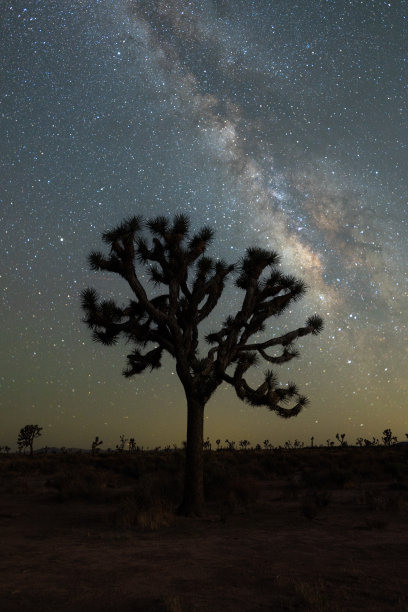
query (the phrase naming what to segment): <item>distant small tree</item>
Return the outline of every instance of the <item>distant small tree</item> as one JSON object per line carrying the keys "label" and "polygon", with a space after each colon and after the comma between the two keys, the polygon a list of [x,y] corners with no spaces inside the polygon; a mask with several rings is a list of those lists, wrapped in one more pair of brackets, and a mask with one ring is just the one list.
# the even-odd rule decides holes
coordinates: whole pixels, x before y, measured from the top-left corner
{"label": "distant small tree", "polygon": [[239,443],[240,448],[244,450],[247,450],[248,446],[249,448],[250,442],[248,440],[244,439],[245,440],[241,440]]}
{"label": "distant small tree", "polygon": [[225,442],[227,445],[228,450],[229,450],[233,451],[235,448],[235,441],[230,441],[227,439],[226,438]]}
{"label": "distant small tree", "polygon": [[341,434],[337,433],[336,435],[336,439],[337,439],[340,445],[340,446],[344,447],[347,446],[347,442],[345,439],[346,434],[344,433]]}
{"label": "distant small tree", "polygon": [[365,447],[375,446],[379,446],[379,439],[373,436],[372,440],[366,439],[364,439],[364,443]]}
{"label": "distant small tree", "polygon": [[218,439],[216,440],[217,450],[217,451],[220,450],[220,445],[221,441],[222,440]]}
{"label": "distant small tree", "polygon": [[[203,479],[203,431],[205,406],[218,387],[226,383],[233,387],[239,399],[257,407],[263,406],[284,418],[296,417],[307,403],[307,398],[301,395],[295,383],[282,386],[272,370],[266,370],[260,384],[252,387],[246,377],[249,370],[262,359],[271,365],[286,364],[300,355],[295,345],[298,339],[310,334],[317,335],[323,328],[322,318],[316,315],[309,317],[303,327],[267,338],[261,336],[269,319],[280,315],[304,295],[306,284],[293,276],[284,275],[279,268],[280,257],[276,252],[256,247],[248,248],[240,262],[232,264],[204,255],[214,235],[212,228],[204,227],[191,236],[189,217],[178,214],[171,223],[165,216],[146,221],[134,216],[101,236],[109,249],[108,254],[93,251],[88,258],[92,270],[115,273],[126,281],[133,297],[123,306],[112,299],[101,299],[93,288],[82,292],[82,306],[85,313],[85,322],[92,331],[94,340],[112,347],[122,336],[131,346],[124,375],[128,377],[161,367],[164,352],[174,359],[176,372],[185,392],[187,407],[187,441],[183,500],[179,509],[182,514],[202,514],[204,500]],[[235,286],[243,292],[236,314],[230,314],[217,330],[206,335],[205,340],[209,346],[204,352],[199,350],[199,327],[213,312],[224,290],[226,279],[238,271]],[[158,289],[150,296],[143,282],[148,277]]]}
{"label": "distant small tree", "polygon": [[388,447],[397,443],[397,437],[393,435],[391,429],[385,429],[383,432],[382,439],[384,446],[388,446]]}
{"label": "distant small tree", "polygon": [[33,457],[33,445],[34,439],[40,437],[43,428],[37,425],[29,424],[20,429],[17,441],[18,447],[20,451],[26,448],[30,448],[30,456]]}
{"label": "distant small tree", "polygon": [[209,437],[207,437],[207,438],[203,443],[203,449],[206,450],[211,450],[211,443]]}
{"label": "distant small tree", "polygon": [[99,448],[97,448],[103,444],[103,441],[98,439],[100,438],[97,435],[91,445],[91,454],[94,455],[99,451]]}
{"label": "distant small tree", "polygon": [[137,451],[137,446],[134,438],[133,437],[129,439],[129,447],[128,449],[130,454],[131,454]]}
{"label": "distant small tree", "polygon": [[117,452],[122,452],[124,451],[127,440],[127,439],[123,433],[121,436],[120,434],[120,440],[119,444],[116,445],[116,448]]}
{"label": "distant small tree", "polygon": [[356,441],[356,445],[359,447],[362,447],[364,443],[364,439],[362,437],[358,437]]}

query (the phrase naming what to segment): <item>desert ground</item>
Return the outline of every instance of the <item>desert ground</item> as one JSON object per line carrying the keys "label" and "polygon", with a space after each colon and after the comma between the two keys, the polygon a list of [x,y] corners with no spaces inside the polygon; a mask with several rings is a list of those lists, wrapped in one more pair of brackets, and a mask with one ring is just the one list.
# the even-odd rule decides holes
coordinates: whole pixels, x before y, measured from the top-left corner
{"label": "desert ground", "polygon": [[212,612],[312,610],[385,612],[408,611],[408,448],[350,448],[332,448],[229,451],[207,451],[205,455],[206,508],[203,519],[179,517],[174,511],[181,494],[184,451],[120,454],[36,455],[32,458],[16,455],[0,455],[0,607],[3,612],[157,611],[170,612],[191,611]]}

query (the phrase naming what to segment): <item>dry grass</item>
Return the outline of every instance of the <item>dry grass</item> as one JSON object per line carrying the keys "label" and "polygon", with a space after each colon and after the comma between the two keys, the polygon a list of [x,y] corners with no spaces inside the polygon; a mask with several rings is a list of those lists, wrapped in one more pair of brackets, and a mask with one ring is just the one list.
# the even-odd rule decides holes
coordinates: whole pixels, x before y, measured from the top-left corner
{"label": "dry grass", "polygon": [[173,514],[182,494],[183,452],[88,456],[0,457],[0,487],[3,509],[0,518],[4,562],[0,562],[0,598],[5,612],[25,612],[32,608],[43,612],[93,609],[153,612],[189,611],[286,610],[400,612],[408,610],[408,580],[403,566],[406,555],[405,518],[408,507],[408,454],[404,448],[342,449],[338,448],[205,453],[206,520],[186,519]]}
{"label": "dry grass", "polygon": [[129,530],[137,528],[144,530],[153,531],[169,525],[174,521],[175,516],[172,508],[162,502],[157,501],[149,507],[144,506],[140,506],[135,498],[127,498],[119,505],[111,515],[109,515],[107,521],[109,525],[122,530]]}

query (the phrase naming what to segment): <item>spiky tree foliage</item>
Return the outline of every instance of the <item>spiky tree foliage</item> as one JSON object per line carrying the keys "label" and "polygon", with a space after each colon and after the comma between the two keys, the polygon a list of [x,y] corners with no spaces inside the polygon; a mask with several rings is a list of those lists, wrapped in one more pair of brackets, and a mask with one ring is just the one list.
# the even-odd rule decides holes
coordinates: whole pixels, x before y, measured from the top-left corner
{"label": "spiky tree foliage", "polygon": [[[172,222],[162,216],[145,222],[139,216],[128,219],[116,228],[103,234],[103,240],[109,247],[109,253],[94,252],[89,255],[90,269],[117,273],[127,282],[134,298],[121,307],[115,301],[101,299],[94,289],[86,289],[82,295],[82,306],[85,312],[85,321],[93,333],[94,340],[112,346],[122,336],[132,348],[127,358],[127,366],[123,373],[127,377],[160,367],[165,350],[175,359],[177,373],[184,388],[187,401],[187,441],[184,498],[180,510],[187,514],[200,514],[203,502],[203,423],[204,407],[218,386],[226,381],[234,388],[238,397],[253,406],[264,406],[284,418],[296,416],[307,403],[306,397],[300,394],[295,384],[279,385],[275,374],[268,368],[260,385],[253,387],[245,377],[250,368],[263,359],[271,366],[289,362],[300,355],[294,345],[297,339],[308,334],[318,335],[322,328],[322,319],[316,315],[309,318],[304,327],[264,340],[259,339],[269,318],[280,314],[305,293],[305,284],[293,277],[282,274],[278,268],[279,258],[275,252],[257,248],[248,248],[242,260],[236,266],[208,257],[205,253],[213,237],[213,230],[206,226],[191,236],[189,229],[189,219],[184,215],[176,215]],[[236,286],[244,292],[237,314],[228,316],[218,331],[208,334],[206,340],[210,347],[200,356],[198,331],[200,324],[210,315],[220,299],[227,277],[237,271]],[[155,297],[150,297],[141,280],[146,271],[156,288]],[[143,230],[150,234],[150,239],[145,237]]]}
{"label": "spiky tree foliage", "polygon": [[39,437],[43,428],[36,425],[31,424],[25,426],[21,428],[18,437],[17,442],[19,450],[21,450],[28,447],[30,450],[30,456],[33,456],[33,445],[34,439]]}

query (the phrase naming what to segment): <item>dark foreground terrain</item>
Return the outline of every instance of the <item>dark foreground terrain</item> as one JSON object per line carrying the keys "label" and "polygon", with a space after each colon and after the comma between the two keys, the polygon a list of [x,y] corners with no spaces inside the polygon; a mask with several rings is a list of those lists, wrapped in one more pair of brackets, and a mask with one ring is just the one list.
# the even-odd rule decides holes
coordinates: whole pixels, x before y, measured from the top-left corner
{"label": "dark foreground terrain", "polygon": [[90,455],[0,456],[0,607],[3,612],[158,611],[259,611],[263,610],[408,611],[408,449],[378,447],[219,452],[206,452],[206,474],[207,516],[203,519],[188,519],[174,516],[173,510],[180,498],[183,461],[183,451],[89,456]]}

